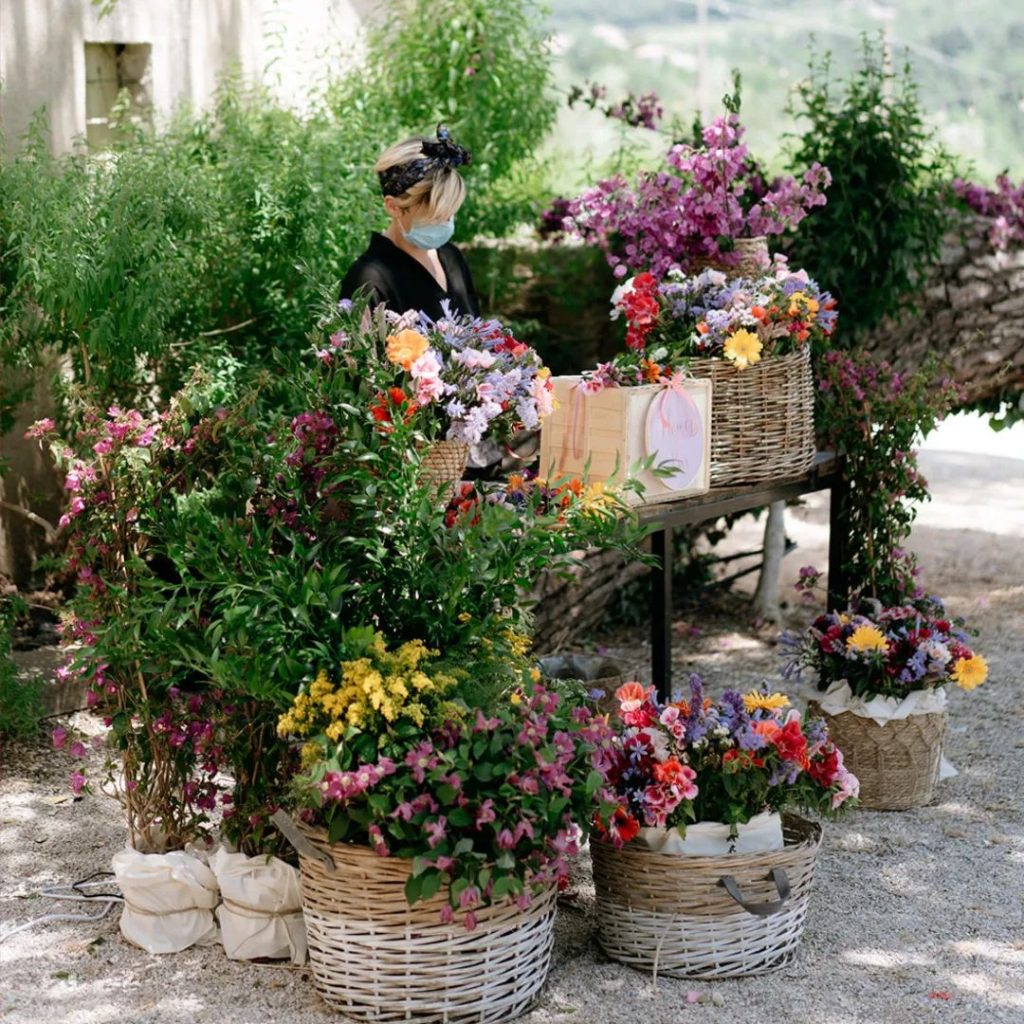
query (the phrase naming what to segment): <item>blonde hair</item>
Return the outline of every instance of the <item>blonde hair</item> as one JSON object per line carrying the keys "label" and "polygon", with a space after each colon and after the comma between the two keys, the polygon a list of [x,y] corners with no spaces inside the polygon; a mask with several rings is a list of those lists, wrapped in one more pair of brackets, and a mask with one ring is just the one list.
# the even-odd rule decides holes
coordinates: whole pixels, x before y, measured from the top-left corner
{"label": "blonde hair", "polygon": [[[431,167],[423,178],[400,195],[393,197],[401,210],[422,213],[424,219],[430,222],[443,222],[454,216],[463,203],[466,192],[465,183],[455,167],[441,165]],[[373,169],[378,174],[391,168],[423,158],[423,143],[434,141],[424,136],[413,136],[392,145],[382,152]]]}

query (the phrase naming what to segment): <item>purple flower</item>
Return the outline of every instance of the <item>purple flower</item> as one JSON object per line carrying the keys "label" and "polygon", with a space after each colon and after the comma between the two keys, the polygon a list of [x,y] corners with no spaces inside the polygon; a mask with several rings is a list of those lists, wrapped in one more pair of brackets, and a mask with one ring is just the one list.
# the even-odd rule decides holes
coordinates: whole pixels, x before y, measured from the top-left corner
{"label": "purple flower", "polygon": [[447,820],[444,816],[440,816],[436,821],[432,822],[426,823],[424,827],[427,834],[428,846],[432,849],[439,845],[444,839],[446,835]]}

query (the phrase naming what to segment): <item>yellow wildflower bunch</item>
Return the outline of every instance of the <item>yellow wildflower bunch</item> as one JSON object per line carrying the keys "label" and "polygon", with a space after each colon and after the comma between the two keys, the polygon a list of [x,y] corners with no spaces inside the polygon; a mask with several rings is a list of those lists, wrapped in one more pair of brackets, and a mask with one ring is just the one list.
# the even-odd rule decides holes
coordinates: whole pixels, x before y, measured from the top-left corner
{"label": "yellow wildflower bunch", "polygon": [[438,655],[420,640],[409,641],[393,651],[388,651],[384,638],[376,633],[365,656],[341,663],[339,680],[336,685],[325,670],[321,670],[306,690],[295,697],[291,708],[279,718],[278,735],[307,737],[322,733],[333,742],[340,742],[349,726],[364,730],[381,729],[404,718],[421,727],[435,711],[443,717],[456,705],[438,700],[456,686],[456,678],[443,672],[426,673],[422,665]]}

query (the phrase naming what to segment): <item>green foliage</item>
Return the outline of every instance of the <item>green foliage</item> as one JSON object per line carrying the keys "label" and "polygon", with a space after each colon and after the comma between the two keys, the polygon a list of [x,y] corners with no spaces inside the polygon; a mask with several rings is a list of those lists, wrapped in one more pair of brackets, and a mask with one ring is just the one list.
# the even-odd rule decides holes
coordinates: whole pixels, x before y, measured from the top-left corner
{"label": "green foliage", "polygon": [[849,598],[851,608],[859,596],[879,600],[885,607],[911,603],[923,597],[915,559],[901,547],[909,535],[920,503],[929,497],[926,482],[919,472],[915,450],[921,440],[963,397],[949,377],[940,378],[934,361],[912,373],[900,374],[885,362],[878,364],[862,353],[852,357],[833,350],[821,360],[817,425],[829,444],[845,459],[844,473],[849,485],[842,506],[843,528],[849,540],[844,569],[850,592],[839,597]]}
{"label": "green foliage", "polygon": [[465,171],[470,194],[459,218],[461,236],[502,235],[537,213],[538,167],[532,156],[555,122],[556,104],[551,91],[550,52],[540,20],[541,10],[533,0],[409,0],[379,30],[372,43],[368,71],[368,101],[377,109],[387,104],[396,123],[409,133],[431,131],[440,120],[449,125],[458,141],[473,151],[473,164]]}
{"label": "green foliage", "polygon": [[789,163],[791,167],[805,167],[815,160],[832,169],[833,180],[826,205],[800,224],[788,249],[793,263],[827,284],[838,300],[847,343],[888,316],[899,314],[937,256],[943,236],[953,224],[949,188],[957,172],[956,163],[927,124],[909,66],[898,75],[887,70],[866,36],[862,43],[862,66],[839,87],[831,79],[831,58],[827,55],[810,69],[810,77],[798,86],[796,116],[807,123]]}
{"label": "green foliage", "polygon": [[39,678],[20,675],[12,656],[14,630],[18,619],[27,609],[23,600],[14,595],[0,595],[0,736],[14,739],[31,736],[39,732],[39,725],[43,709],[42,696],[42,682]]}
{"label": "green foliage", "polygon": [[[474,151],[468,203],[459,224],[464,233],[503,232],[533,215],[542,171],[529,157],[553,123],[554,107],[546,92],[550,59],[529,0],[494,5],[478,0],[414,1],[403,18],[381,27],[371,44],[366,64],[331,82],[303,115],[279,105],[268,93],[229,77],[222,81],[213,109],[199,115],[183,109],[157,133],[142,132],[125,121],[112,152],[93,156],[81,150],[59,158],[49,154],[44,115],[37,116],[17,157],[0,161],[0,364],[5,373],[37,366],[41,351],[54,350],[68,357],[75,381],[103,406],[113,403],[151,409],[182,387],[194,365],[209,367],[228,355],[249,369],[265,366],[274,350],[300,348],[323,293],[337,291],[338,281],[385,219],[372,165],[382,148],[409,132],[428,132],[443,118]],[[0,428],[25,396],[5,387],[0,395]]]}

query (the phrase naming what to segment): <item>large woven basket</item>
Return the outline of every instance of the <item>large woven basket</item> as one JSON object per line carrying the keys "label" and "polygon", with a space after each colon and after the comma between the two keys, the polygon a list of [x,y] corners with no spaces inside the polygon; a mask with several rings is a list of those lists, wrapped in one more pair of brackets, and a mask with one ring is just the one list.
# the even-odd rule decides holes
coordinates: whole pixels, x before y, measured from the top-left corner
{"label": "large woven basket", "polygon": [[410,908],[403,891],[411,869],[409,860],[379,857],[367,848],[343,843],[328,844],[324,830],[298,826],[315,848],[330,854],[334,871],[317,858],[300,853],[300,877],[304,918],[315,986],[327,1004],[360,1021],[462,1024],[508,1021],[525,1012],[546,980],[552,950],[555,897],[554,888],[536,894],[528,911],[506,904],[478,909],[476,929],[468,933],[461,922],[444,926],[438,916],[445,899],[440,895]]}
{"label": "large woven basket", "polygon": [[724,978],[766,973],[782,967],[790,960],[800,940],[812,885],[816,854],[821,840],[820,826],[793,816],[784,817],[785,849],[771,852],[708,857],[660,854],[633,843],[619,850],[599,840],[591,844],[597,900],[598,935],[601,946],[611,958],[644,971],[679,978]]}
{"label": "large woven basket", "polygon": [[814,390],[809,347],[805,346],[795,353],[770,357],[741,370],[726,360],[718,358],[696,358],[689,361],[689,371],[693,376],[712,380],[711,445],[711,486],[716,487],[802,475],[810,469],[815,457],[814,411]]}
{"label": "large woven basket", "polygon": [[691,266],[691,272],[696,274],[706,269],[716,269],[724,273],[729,277],[759,277],[766,272],[770,264],[767,236],[755,236],[747,238],[735,238],[734,243],[734,256],[731,261],[706,257],[698,257]]}
{"label": "large woven basket", "polygon": [[846,712],[835,715],[824,713],[816,702],[809,702],[809,712],[826,718],[830,737],[843,754],[845,764],[860,781],[859,806],[871,810],[904,810],[927,805],[933,800],[939,769],[946,719],[946,711],[908,716],[903,719],[894,719],[881,726],[872,719]]}
{"label": "large woven basket", "polygon": [[454,496],[467,466],[469,453],[469,445],[459,442],[444,440],[432,442],[426,449],[420,462],[420,477],[425,484],[438,491],[443,504],[448,504]]}

